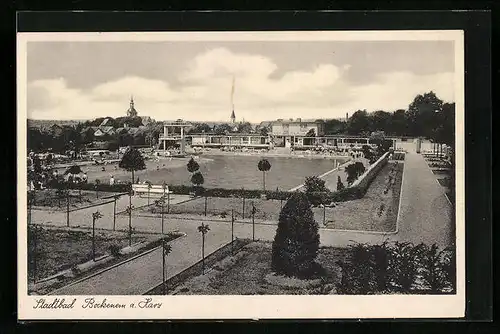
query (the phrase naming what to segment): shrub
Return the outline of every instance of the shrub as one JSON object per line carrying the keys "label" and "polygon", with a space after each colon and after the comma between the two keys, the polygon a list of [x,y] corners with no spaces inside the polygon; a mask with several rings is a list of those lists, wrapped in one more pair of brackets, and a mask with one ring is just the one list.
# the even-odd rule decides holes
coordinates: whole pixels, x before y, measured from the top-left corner
{"label": "shrub", "polygon": [[195,187],[197,187],[201,186],[204,182],[204,178],[202,174],[198,171],[193,174],[191,178],[191,181]]}
{"label": "shrub", "polygon": [[317,255],[319,246],[319,241],[318,224],[315,222],[313,213],[306,195],[304,193],[296,192],[287,201],[280,213],[278,226],[272,247],[272,259],[271,268],[278,274],[282,274],[288,276],[295,276],[301,278],[311,276],[314,271],[318,271],[314,261]]}
{"label": "shrub", "polygon": [[305,192],[311,205],[316,206],[323,204],[327,193],[329,193],[328,189],[325,185],[325,181],[316,176],[308,177],[307,176],[304,184],[305,188]]}
{"label": "shrub", "polygon": [[446,289],[452,289],[455,275],[453,259],[454,259],[453,253],[448,249],[440,250],[435,244],[431,246],[422,245],[420,263],[421,261],[421,272],[424,286],[432,293],[437,293]]}
{"label": "shrub", "polygon": [[419,265],[418,260],[418,256],[421,249],[422,245],[415,246],[411,243],[407,242],[396,242],[392,250],[391,263],[393,279],[393,284],[397,292],[407,293],[411,291],[415,283],[418,273]]}
{"label": "shrub", "polygon": [[193,173],[199,170],[199,165],[192,157],[187,164],[187,170],[191,173]]}
{"label": "shrub", "polygon": [[351,246],[347,260],[337,262],[341,269],[342,274],[340,282],[337,286],[337,291],[342,294],[404,293],[432,293],[437,294],[455,291],[455,251],[451,248],[441,250],[435,245],[429,246],[424,244],[414,245],[410,243],[397,243],[391,244],[385,242],[380,245],[372,245],[356,244]]}
{"label": "shrub", "polygon": [[120,247],[118,245],[114,244],[113,244],[109,246],[109,250],[112,256],[117,257],[121,255],[120,251]]}
{"label": "shrub", "polygon": [[356,162],[349,165],[345,168],[345,170],[347,174],[347,182],[350,186],[360,175],[364,174],[365,168],[362,162]]}
{"label": "shrub", "polygon": [[337,191],[341,191],[341,190],[345,189],[345,187],[341,180],[340,176],[338,176],[337,181]]}

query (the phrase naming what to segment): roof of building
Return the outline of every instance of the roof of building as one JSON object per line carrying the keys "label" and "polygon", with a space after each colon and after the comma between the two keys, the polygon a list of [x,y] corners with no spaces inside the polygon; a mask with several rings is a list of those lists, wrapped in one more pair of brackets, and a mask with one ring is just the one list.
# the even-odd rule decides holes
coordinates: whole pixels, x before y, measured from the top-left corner
{"label": "roof of building", "polygon": [[100,127],[100,130],[105,133],[108,133],[114,131],[114,128],[111,126],[104,126]]}
{"label": "roof of building", "polygon": [[109,122],[110,118],[106,118],[101,122],[100,127],[107,126],[105,125]]}
{"label": "roof of building", "polygon": [[309,123],[323,123],[323,121],[318,119],[305,119],[297,118],[295,119],[279,119],[275,121],[269,122],[272,124],[290,124]]}
{"label": "roof of building", "polygon": [[118,133],[123,132],[129,130],[124,127],[120,127],[116,129],[117,134]]}

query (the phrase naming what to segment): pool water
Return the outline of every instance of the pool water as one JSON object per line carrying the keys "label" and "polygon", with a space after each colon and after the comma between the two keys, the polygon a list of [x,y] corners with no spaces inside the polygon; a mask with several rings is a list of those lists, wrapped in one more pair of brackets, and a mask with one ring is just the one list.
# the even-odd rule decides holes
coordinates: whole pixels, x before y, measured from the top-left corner
{"label": "pool water", "polygon": [[[257,166],[260,157],[256,156],[207,156],[202,157],[207,160],[200,163],[200,171],[203,175],[205,181],[203,186],[207,188],[262,189],[263,177]],[[267,157],[272,169],[266,173],[266,189],[271,190],[288,190],[303,183],[307,176],[319,175],[334,168],[338,161],[341,165],[348,158],[327,159],[279,157]],[[173,158],[171,161],[166,160],[159,163],[147,162],[147,170],[136,172],[135,178],[139,177],[140,182],[148,180],[155,184],[161,184],[164,180],[167,184],[180,185],[191,185],[190,180],[191,176],[186,167],[187,160],[183,162]],[[114,178],[123,182],[129,182],[131,178],[130,173],[119,169],[114,171],[114,166],[107,165],[105,172],[93,167],[87,169],[88,177],[90,182],[98,178],[105,183],[109,183],[109,177],[112,173]],[[158,171],[156,166],[161,166]]]}

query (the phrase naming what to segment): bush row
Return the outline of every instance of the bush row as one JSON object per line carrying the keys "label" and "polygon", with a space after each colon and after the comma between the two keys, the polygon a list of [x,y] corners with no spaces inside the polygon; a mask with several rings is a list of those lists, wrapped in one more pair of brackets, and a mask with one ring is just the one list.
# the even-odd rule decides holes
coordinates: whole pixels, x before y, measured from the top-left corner
{"label": "bush row", "polygon": [[[235,197],[239,198],[256,199],[264,197],[270,200],[287,200],[294,192],[274,190],[276,191],[262,190],[240,189],[210,188],[205,189],[198,187],[183,185],[170,185],[169,189],[173,194],[186,195],[196,194],[201,196],[227,198]],[[333,192],[318,192],[307,194],[313,196],[319,196],[321,203],[337,202],[353,200],[362,198],[366,192],[367,187],[354,186]],[[130,184],[114,184],[116,185],[90,183],[82,184],[73,184],[54,183],[47,185],[51,188],[58,189],[64,188],[68,189],[95,190],[102,192],[114,192],[122,193],[130,191]]]}
{"label": "bush row", "polygon": [[341,261],[337,262],[342,272],[341,280],[337,287],[338,294],[369,294],[392,293],[430,293],[434,294],[451,293],[455,292],[456,270],[455,252],[453,248],[441,249],[435,245],[401,243],[397,242],[392,244],[386,242],[380,245],[372,245],[358,244],[351,246],[347,261]]}
{"label": "bush row", "polygon": [[51,182],[46,185],[50,188],[59,189],[70,189],[93,190],[97,190],[103,192],[128,192],[130,189],[130,184],[115,184],[113,185],[102,183],[97,184],[93,183],[78,183],[56,182]]}

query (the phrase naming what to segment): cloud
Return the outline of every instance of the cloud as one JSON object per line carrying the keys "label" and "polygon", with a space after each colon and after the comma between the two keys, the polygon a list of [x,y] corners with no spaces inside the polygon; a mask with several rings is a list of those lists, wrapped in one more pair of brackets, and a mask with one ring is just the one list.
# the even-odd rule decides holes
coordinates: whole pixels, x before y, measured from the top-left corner
{"label": "cloud", "polygon": [[452,73],[441,73],[430,75],[417,75],[411,72],[387,72],[362,85],[354,85],[347,77],[351,65],[338,66],[326,63],[307,69],[286,72],[280,76],[274,75],[279,67],[272,59],[259,55],[236,53],[222,47],[206,51],[187,61],[177,77],[177,83],[137,76],[127,76],[108,82],[103,82],[87,90],[71,87],[64,78],[31,81],[28,86],[28,110],[30,118],[51,119],[85,119],[107,116],[118,117],[126,114],[130,95],[134,96],[139,115],[147,115],[161,121],[182,118],[192,120],[228,120],[231,106],[230,99],[231,83],[234,75],[236,83],[234,98],[236,117],[255,122],[280,118],[323,118],[342,117],[347,113],[358,109],[377,110],[393,110],[407,107],[417,94],[432,90],[441,98],[447,101],[453,101],[454,82]]}

